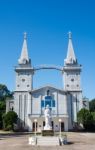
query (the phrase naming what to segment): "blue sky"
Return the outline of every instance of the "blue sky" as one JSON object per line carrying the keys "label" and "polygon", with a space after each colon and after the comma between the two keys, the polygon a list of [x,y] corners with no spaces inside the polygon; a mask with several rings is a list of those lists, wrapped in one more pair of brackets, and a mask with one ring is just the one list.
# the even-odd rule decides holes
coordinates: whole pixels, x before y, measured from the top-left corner
{"label": "blue sky", "polygon": [[[15,90],[15,75],[14,68],[17,64],[17,61],[20,55],[23,41],[23,33],[25,30],[28,34],[28,45],[29,55],[32,61],[32,65],[35,67],[41,64],[53,64],[63,66],[67,51],[68,37],[67,32],[71,31],[73,35],[73,43],[76,55],[79,63],[83,65],[82,75],[82,79],[83,95],[91,99],[95,97],[95,1],[93,0],[0,0],[0,83],[6,84],[10,90]],[[34,80],[34,88],[48,84],[51,84],[61,89],[63,85],[62,80],[62,76],[60,72],[52,70],[40,71],[35,73]]]}

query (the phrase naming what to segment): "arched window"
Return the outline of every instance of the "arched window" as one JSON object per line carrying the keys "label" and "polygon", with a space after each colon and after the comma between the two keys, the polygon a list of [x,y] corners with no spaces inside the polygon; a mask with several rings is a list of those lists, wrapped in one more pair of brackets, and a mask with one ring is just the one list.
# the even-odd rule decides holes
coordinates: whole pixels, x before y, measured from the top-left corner
{"label": "arched window", "polygon": [[51,97],[53,96],[47,96],[49,95],[45,96],[45,100],[42,100],[41,102],[41,106],[42,108],[47,106],[48,104],[50,108],[55,107],[55,100]]}
{"label": "arched window", "polygon": [[47,96],[51,95],[50,94],[50,91],[48,89],[47,91]]}

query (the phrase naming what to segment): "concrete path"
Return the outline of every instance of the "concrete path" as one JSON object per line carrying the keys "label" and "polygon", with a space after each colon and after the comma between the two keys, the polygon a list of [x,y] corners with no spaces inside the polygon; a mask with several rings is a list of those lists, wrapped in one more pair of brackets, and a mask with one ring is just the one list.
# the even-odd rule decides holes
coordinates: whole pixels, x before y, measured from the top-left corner
{"label": "concrete path", "polygon": [[68,145],[58,146],[32,146],[28,144],[29,135],[25,135],[19,136],[21,135],[9,136],[0,136],[0,150],[95,150],[95,133],[77,133],[70,132],[66,133],[67,135],[67,136],[69,143]]}

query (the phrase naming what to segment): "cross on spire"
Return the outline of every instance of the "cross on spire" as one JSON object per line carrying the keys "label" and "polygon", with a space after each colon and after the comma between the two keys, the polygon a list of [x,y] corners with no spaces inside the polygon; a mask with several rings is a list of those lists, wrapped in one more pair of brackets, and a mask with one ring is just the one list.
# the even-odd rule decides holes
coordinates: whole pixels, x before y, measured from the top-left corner
{"label": "cross on spire", "polygon": [[69,39],[72,39],[72,32],[69,31],[68,33]]}
{"label": "cross on spire", "polygon": [[24,32],[24,39],[27,39],[27,34],[28,33]]}

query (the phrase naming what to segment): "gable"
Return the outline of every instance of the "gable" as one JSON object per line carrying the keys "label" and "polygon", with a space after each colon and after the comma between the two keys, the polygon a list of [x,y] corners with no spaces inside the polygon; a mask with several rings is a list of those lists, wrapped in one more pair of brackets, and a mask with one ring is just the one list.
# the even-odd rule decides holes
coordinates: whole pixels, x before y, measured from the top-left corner
{"label": "gable", "polygon": [[45,95],[49,95],[49,91],[51,93],[57,92],[62,94],[66,94],[66,91],[65,91],[61,89],[56,88],[52,86],[45,86],[37,89],[35,89],[31,91],[33,93],[31,94],[42,93]]}

